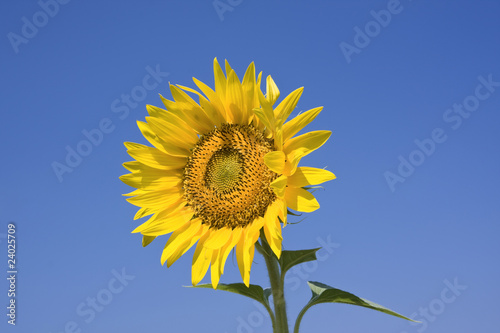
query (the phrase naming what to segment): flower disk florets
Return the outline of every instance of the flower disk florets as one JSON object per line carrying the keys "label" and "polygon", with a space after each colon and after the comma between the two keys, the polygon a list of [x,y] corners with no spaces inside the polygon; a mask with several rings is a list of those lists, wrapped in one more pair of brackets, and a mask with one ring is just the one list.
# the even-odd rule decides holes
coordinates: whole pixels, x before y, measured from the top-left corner
{"label": "flower disk florets", "polygon": [[216,229],[227,227],[233,228],[246,226],[258,217],[264,217],[267,207],[277,198],[269,184],[279,176],[269,169],[264,162],[264,156],[273,149],[273,141],[265,138],[262,132],[250,125],[225,124],[200,137],[192,153],[184,170],[184,179],[183,183],[186,201],[194,210],[196,216],[202,219],[202,223]]}

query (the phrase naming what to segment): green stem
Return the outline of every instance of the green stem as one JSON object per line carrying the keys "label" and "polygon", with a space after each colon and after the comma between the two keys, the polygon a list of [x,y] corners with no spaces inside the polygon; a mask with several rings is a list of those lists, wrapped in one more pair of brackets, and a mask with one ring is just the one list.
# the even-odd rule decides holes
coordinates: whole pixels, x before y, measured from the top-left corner
{"label": "green stem", "polygon": [[308,303],[301,311],[298,316],[295,323],[294,329],[294,333],[298,333],[299,332],[299,328],[302,318],[307,310],[309,309],[310,305],[310,303]]}
{"label": "green stem", "polygon": [[262,246],[257,246],[258,251],[264,256],[269,276],[274,305],[275,319],[275,324],[273,328],[273,333],[289,333],[286,309],[286,305],[284,297],[284,284],[281,275],[277,257],[275,256],[265,238],[264,234],[261,233]]}

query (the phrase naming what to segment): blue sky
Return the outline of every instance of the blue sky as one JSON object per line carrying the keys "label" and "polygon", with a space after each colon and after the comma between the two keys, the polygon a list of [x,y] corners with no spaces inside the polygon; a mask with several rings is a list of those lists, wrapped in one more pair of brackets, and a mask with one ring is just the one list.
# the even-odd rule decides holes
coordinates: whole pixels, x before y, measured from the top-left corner
{"label": "blue sky", "polygon": [[[339,177],[315,193],[322,207],[300,223],[283,229],[285,249],[302,249],[323,246],[318,263],[300,266],[289,274],[286,292],[291,323],[310,296],[306,281],[319,281],[356,294],[423,322],[416,325],[381,313],[345,305],[324,304],[312,308],[303,319],[301,332],[464,332],[497,330],[500,269],[498,265],[500,220],[499,190],[500,61],[500,2],[491,0],[469,1],[253,1],[229,0],[211,1],[129,1],[99,2],[41,0],[21,2],[4,1],[0,6],[2,118],[0,136],[2,143],[0,214],[1,276],[7,276],[7,231],[9,222],[15,222],[17,246],[16,327],[7,324],[8,284],[5,278],[0,281],[1,332],[270,332],[270,321],[252,301],[226,292],[183,288],[190,283],[191,250],[169,269],[160,265],[160,254],[167,236],[142,249],[140,236],[131,234],[135,209],[120,195],[131,190],[117,178],[126,172],[121,163],[130,160],[122,141],[145,142],[135,124],[146,116],[145,104],[162,105],[158,94],[169,96],[168,82],[191,86],[193,76],[213,86],[212,59],[228,60],[241,78],[251,60],[265,76],[272,74],[283,96],[302,86],[306,87],[295,113],[324,105],[324,110],[308,130],[330,129],[334,134],[323,147],[303,160],[302,165],[328,168]],[[234,256],[229,257],[221,283],[241,282]],[[250,282],[269,286],[262,258],[256,258]],[[68,157],[69,151],[79,151],[87,156]],[[64,172],[54,172],[54,164],[65,165]]]}

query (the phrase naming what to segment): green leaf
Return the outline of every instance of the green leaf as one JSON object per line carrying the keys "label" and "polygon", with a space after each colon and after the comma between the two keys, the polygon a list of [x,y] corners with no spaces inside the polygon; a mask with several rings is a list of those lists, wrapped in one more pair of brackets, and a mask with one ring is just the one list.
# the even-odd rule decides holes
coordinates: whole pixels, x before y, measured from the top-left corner
{"label": "green leaf", "polygon": [[[222,290],[227,291],[245,296],[256,300],[261,303],[265,306],[269,306],[268,300],[268,296],[266,297],[264,290],[261,286],[252,284],[248,287],[242,283],[234,283],[232,284],[220,284],[217,286],[217,290]],[[192,288],[206,288],[213,289],[212,284],[202,284],[195,286]]]}
{"label": "green leaf", "polygon": [[268,303],[269,301],[269,297],[270,297],[272,293],[272,289],[271,288],[267,288],[265,289],[264,290],[264,298],[265,298]]}
{"label": "green leaf", "polygon": [[353,294],[329,286],[318,282],[308,281],[308,284],[312,292],[312,296],[309,302],[302,310],[297,318],[295,326],[294,332],[298,332],[301,319],[307,310],[314,305],[322,303],[339,303],[355,305],[364,307],[375,310],[401,318],[415,322],[415,321],[380,305],[365,299],[363,299]]}
{"label": "green leaf", "polygon": [[294,266],[306,262],[316,260],[316,252],[321,248],[316,248],[314,249],[303,250],[291,251],[282,251],[279,261],[279,264],[281,268],[281,275],[284,276],[287,271]]}
{"label": "green leaf", "polygon": [[[264,305],[269,314],[274,328],[275,317],[273,312],[270,307],[269,302],[269,297],[271,294],[271,288],[264,289],[258,285],[254,285],[250,284],[248,288],[244,283],[235,283],[231,284],[218,284],[217,290],[222,290],[227,291],[245,296],[255,300],[259,302]],[[201,285],[191,286],[189,287],[196,288],[204,288],[213,289],[212,284],[199,284]]]}
{"label": "green leaf", "polygon": [[408,320],[413,321],[411,318],[406,317],[380,305],[365,299],[359,297],[353,294],[329,286],[318,282],[309,281],[308,284],[311,289],[313,293],[312,299],[314,300],[311,306],[316,304],[329,302],[336,303],[340,303],[356,305],[361,306],[375,310],[398,317],[404,319]]}

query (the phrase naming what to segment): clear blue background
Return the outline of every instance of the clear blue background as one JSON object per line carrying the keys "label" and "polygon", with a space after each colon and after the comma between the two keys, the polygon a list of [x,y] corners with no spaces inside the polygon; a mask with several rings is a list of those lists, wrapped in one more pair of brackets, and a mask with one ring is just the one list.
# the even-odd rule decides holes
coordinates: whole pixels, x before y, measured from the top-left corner
{"label": "clear blue background", "polygon": [[[162,105],[158,93],[168,96],[167,82],[194,87],[193,76],[213,86],[212,59],[228,59],[241,78],[251,60],[266,75],[272,74],[284,97],[299,86],[306,87],[295,113],[322,105],[324,110],[307,130],[326,129],[333,131],[330,141],[301,164],[327,168],[339,176],[316,193],[322,209],[283,229],[285,249],[315,248],[328,239],[334,246],[320,252],[322,260],[290,273],[286,293],[291,324],[310,296],[306,280],[316,280],[341,288],[423,321],[417,325],[378,312],[346,305],[328,304],[313,307],[304,318],[301,332],[491,332],[498,329],[500,204],[499,200],[500,86],[455,130],[443,118],[445,111],[474,93],[481,76],[500,82],[500,3],[496,1],[457,1],[403,0],[387,25],[371,32],[370,43],[351,55],[349,63],[339,45],[344,42],[354,46],[355,27],[377,29],[371,12],[387,9],[389,1],[234,1],[220,16],[211,1],[73,1],[59,5],[58,12],[45,22],[37,1],[3,1],[0,7],[1,162],[0,167],[0,276],[7,276],[7,223],[16,223],[18,272],[17,289],[17,326],[7,325],[7,280],[0,279],[1,332],[271,332],[270,322],[250,300],[229,293],[183,288],[190,283],[191,250],[169,269],[160,265],[160,255],[167,236],[142,249],[140,236],[130,233],[138,223],[132,219],[136,209],[120,195],[132,190],[117,179],[126,172],[120,164],[130,160],[122,141],[145,142],[135,124],[146,116],[145,104]],[[81,131],[97,128],[103,118],[109,118],[114,127],[81,163],[59,181],[53,170],[53,162],[65,163],[67,145],[73,149],[85,138]],[[406,159],[418,148],[413,141],[428,139],[435,128],[441,128],[448,138],[392,191],[383,174],[397,171],[400,155]],[[112,103],[141,84],[149,66],[170,74],[122,118],[110,108]],[[22,36],[23,16],[32,23],[34,14],[40,25],[36,34],[15,48],[9,40],[9,32]],[[269,285],[263,261],[256,257],[250,282]],[[229,257],[222,283],[241,282],[234,255]],[[99,297],[106,304],[92,315],[87,299]],[[125,287],[115,280],[113,270],[130,276]],[[450,292],[445,281],[467,289]]]}

